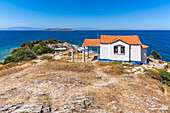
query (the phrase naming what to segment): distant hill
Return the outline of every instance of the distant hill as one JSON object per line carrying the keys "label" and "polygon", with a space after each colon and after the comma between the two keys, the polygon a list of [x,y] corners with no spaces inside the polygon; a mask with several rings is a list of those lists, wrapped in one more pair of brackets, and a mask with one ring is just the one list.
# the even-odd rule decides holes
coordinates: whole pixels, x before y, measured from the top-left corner
{"label": "distant hill", "polygon": [[49,29],[45,29],[45,31],[75,31],[73,29],[69,29],[63,28],[65,29],[55,28],[47,28]]}
{"label": "distant hill", "polygon": [[40,28],[28,27],[11,27],[9,28],[0,28],[0,30],[43,30],[45,28]]}
{"label": "distant hill", "polygon": [[40,28],[28,27],[10,27],[12,28],[7,28],[7,30],[43,30],[45,28]]}

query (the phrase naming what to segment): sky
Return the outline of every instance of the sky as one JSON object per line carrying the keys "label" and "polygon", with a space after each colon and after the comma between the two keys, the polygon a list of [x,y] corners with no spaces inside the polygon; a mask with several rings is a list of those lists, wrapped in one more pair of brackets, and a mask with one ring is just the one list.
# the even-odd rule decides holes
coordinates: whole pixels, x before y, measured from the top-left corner
{"label": "sky", "polygon": [[46,28],[63,28],[84,29],[88,29],[111,30],[170,30],[170,0],[0,0],[0,28],[19,27],[23,27]]}

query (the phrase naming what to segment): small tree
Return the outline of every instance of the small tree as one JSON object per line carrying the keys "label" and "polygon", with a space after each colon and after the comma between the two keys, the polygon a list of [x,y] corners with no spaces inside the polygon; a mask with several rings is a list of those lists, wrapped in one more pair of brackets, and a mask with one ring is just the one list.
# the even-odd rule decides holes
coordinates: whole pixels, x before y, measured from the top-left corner
{"label": "small tree", "polygon": [[4,64],[8,64],[9,63],[17,61],[16,60],[13,56],[9,56],[4,59]]}
{"label": "small tree", "polygon": [[41,47],[46,46],[46,43],[44,42],[40,42],[39,44]]}
{"label": "small tree", "polygon": [[41,48],[42,53],[53,53],[54,51],[54,50],[46,46],[45,46]]}
{"label": "small tree", "polygon": [[26,48],[21,48],[23,49],[16,51],[18,52],[13,53],[13,55],[12,55],[15,59],[16,62],[25,61],[32,60],[30,59],[35,59],[36,58],[36,54],[30,49]]}
{"label": "small tree", "polygon": [[40,45],[36,45],[38,46],[34,46],[32,50],[33,51],[36,53],[38,50],[39,48],[40,50]]}
{"label": "small tree", "polygon": [[152,50],[151,52],[154,56],[154,58],[158,59],[162,59],[162,58],[159,53],[155,52],[157,51]]}
{"label": "small tree", "polygon": [[12,50],[11,54],[13,54],[18,51],[24,48],[17,48],[13,50]]}
{"label": "small tree", "polygon": [[44,56],[39,59],[44,60],[49,60],[53,58],[50,56]]}
{"label": "small tree", "polygon": [[160,76],[161,74],[162,79],[161,80],[162,82],[168,84],[166,85],[170,86],[170,73],[165,71],[159,71]]}
{"label": "small tree", "polygon": [[40,55],[48,53],[54,53],[54,49],[52,49],[46,46],[43,46],[43,47],[35,53],[38,55]]}

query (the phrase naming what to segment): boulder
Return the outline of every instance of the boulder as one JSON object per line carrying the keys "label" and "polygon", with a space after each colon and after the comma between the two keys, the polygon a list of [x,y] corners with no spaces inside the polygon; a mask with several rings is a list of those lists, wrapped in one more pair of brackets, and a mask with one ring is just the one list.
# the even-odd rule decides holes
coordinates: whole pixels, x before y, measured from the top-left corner
{"label": "boulder", "polygon": [[152,76],[152,73],[147,71],[144,71],[143,74],[145,75]]}
{"label": "boulder", "polygon": [[150,67],[151,66],[155,66],[155,63],[153,62],[149,62]]}

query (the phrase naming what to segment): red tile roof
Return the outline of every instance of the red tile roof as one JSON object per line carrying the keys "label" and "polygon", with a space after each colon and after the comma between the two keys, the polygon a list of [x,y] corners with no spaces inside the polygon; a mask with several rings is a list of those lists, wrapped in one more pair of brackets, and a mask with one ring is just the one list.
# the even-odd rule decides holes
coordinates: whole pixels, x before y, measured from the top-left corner
{"label": "red tile roof", "polygon": [[141,44],[142,48],[148,48],[148,46]]}
{"label": "red tile roof", "polygon": [[101,42],[102,43],[112,43],[117,41],[120,40],[128,44],[134,44],[141,45],[142,48],[148,48],[148,46],[141,44],[141,42],[138,36],[134,35],[135,36],[120,36],[106,35],[102,35],[101,34],[100,39],[85,39],[85,40],[82,46],[99,46]]}
{"label": "red tile roof", "polygon": [[126,43],[131,44],[141,44],[141,42],[138,36],[119,36],[105,35],[101,35],[100,39],[101,41],[101,43],[112,43],[116,41],[120,40]]}
{"label": "red tile roof", "polygon": [[85,40],[82,46],[100,46],[100,39],[85,39]]}

